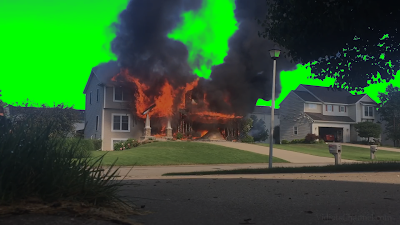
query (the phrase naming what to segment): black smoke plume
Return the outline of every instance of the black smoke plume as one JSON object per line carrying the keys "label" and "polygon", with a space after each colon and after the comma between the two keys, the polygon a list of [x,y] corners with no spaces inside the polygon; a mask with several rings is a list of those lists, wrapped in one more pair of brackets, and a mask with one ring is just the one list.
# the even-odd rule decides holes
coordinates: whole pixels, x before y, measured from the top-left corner
{"label": "black smoke plume", "polygon": [[[201,8],[202,0],[131,0],[126,9],[120,15],[120,23],[116,25],[116,37],[112,42],[112,50],[117,56],[121,67],[129,69],[130,73],[154,89],[158,91],[160,86],[166,78],[175,87],[182,86],[196,78],[187,62],[188,50],[183,43],[167,38],[167,34],[171,32],[180,21],[182,12],[189,10],[195,10]],[[265,18],[267,7],[265,0],[236,0],[236,7],[235,14],[240,28],[229,40],[229,51],[223,64],[213,67],[210,80],[201,79],[198,86],[194,91],[195,96],[205,92],[212,111],[242,115],[252,112],[258,98],[267,100],[271,99],[272,75],[272,69],[273,63],[267,51],[273,47],[274,43],[258,36],[258,31],[263,29],[257,24],[256,18]],[[278,72],[284,68],[289,69],[294,66],[281,57],[278,61]],[[276,93],[280,94],[279,76],[276,78]],[[223,100],[227,98],[228,104]]]}

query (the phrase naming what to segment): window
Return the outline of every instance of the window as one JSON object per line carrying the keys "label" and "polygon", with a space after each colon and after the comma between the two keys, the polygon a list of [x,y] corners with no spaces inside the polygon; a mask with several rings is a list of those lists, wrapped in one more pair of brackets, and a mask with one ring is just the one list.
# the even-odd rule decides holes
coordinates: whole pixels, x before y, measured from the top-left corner
{"label": "window", "polygon": [[308,104],[308,108],[311,109],[316,109],[317,108],[316,104]]}
{"label": "window", "polygon": [[346,106],[339,106],[339,112],[346,112]]}
{"label": "window", "polygon": [[130,131],[129,126],[129,116],[125,115],[114,115],[113,113],[113,119],[112,117],[113,123],[112,131]]}
{"label": "window", "polygon": [[364,106],[364,116],[369,117],[373,117],[373,106]]}
{"label": "window", "polygon": [[97,89],[97,102],[99,102],[99,89]]}
{"label": "window", "polygon": [[326,111],[333,112],[333,105],[326,105]]}
{"label": "window", "polygon": [[293,127],[293,134],[297,135],[298,133],[298,127],[294,126],[296,127]]}
{"label": "window", "polygon": [[99,116],[96,116],[96,132],[98,130],[99,118]]}
{"label": "window", "polygon": [[89,103],[92,104],[92,92],[90,92],[89,97]]}

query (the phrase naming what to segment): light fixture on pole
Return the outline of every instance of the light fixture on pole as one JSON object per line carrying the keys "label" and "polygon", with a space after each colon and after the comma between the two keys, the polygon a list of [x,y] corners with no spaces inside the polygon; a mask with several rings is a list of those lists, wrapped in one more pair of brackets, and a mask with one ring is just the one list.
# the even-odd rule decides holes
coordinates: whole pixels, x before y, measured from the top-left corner
{"label": "light fixture on pole", "polygon": [[275,46],[274,48],[270,50],[270,55],[273,60],[273,70],[272,89],[271,108],[271,112],[270,131],[269,138],[270,142],[269,157],[269,168],[272,168],[273,150],[273,144],[274,122],[274,118],[275,98],[275,87],[276,67],[276,61],[280,54],[280,49]]}

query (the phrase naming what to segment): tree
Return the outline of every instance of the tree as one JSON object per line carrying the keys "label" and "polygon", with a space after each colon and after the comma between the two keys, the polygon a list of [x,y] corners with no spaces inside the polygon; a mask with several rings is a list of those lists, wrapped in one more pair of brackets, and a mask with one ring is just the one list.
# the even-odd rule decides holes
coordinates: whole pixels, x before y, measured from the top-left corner
{"label": "tree", "polygon": [[[351,1],[333,0],[304,0],[300,1],[286,0],[267,0],[269,7],[266,18],[257,21],[265,28],[258,34],[275,42],[287,50],[285,55],[294,61],[306,64],[310,67],[314,78],[321,79],[332,77],[336,78],[335,88],[346,87],[350,90],[360,90],[369,85],[368,81],[372,79],[371,84],[383,80],[390,81],[399,69],[398,48],[400,41],[397,28],[400,18],[397,14],[400,10],[396,1],[388,0],[355,0]],[[375,77],[378,71],[381,78]]]}
{"label": "tree", "polygon": [[[6,105],[6,103],[5,103],[0,99],[0,107],[5,107]],[[0,89],[0,97],[2,96],[1,91]]]}
{"label": "tree", "polygon": [[371,122],[360,122],[355,125],[355,126],[357,133],[358,131],[358,136],[366,138],[368,138],[368,144],[369,142],[370,137],[379,138],[380,135],[382,131],[381,132],[381,127],[379,124]]}
{"label": "tree", "polygon": [[252,137],[253,135],[254,141],[264,141],[269,138],[267,137],[269,136],[268,131],[266,128],[265,122],[263,120],[257,119],[258,118],[254,115],[253,115],[249,117],[253,120],[253,124],[252,127],[249,132],[249,133]]}
{"label": "tree", "polygon": [[379,93],[379,98],[381,102],[378,107],[378,111],[382,120],[386,122],[385,125],[385,133],[388,139],[394,140],[394,146],[396,146],[396,142],[400,140],[400,89],[397,87],[392,86],[394,85],[389,85],[386,89],[386,93]]}
{"label": "tree", "polygon": [[239,121],[240,127],[240,135],[239,139],[243,142],[254,142],[254,138],[253,137],[249,135],[249,131],[250,131],[253,125],[253,120],[250,118],[243,118]]}

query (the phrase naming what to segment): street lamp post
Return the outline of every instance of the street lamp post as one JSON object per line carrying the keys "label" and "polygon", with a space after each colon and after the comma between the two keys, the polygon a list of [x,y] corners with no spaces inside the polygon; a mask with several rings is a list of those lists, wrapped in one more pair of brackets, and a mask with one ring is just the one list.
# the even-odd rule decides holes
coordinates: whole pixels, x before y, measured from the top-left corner
{"label": "street lamp post", "polygon": [[273,71],[272,90],[271,108],[271,112],[270,131],[270,136],[269,134],[270,140],[269,159],[269,168],[272,168],[273,150],[273,146],[274,122],[274,118],[275,98],[275,87],[276,67],[276,61],[280,54],[280,50],[279,49],[275,47],[275,48],[270,50],[270,55],[273,60]]}

